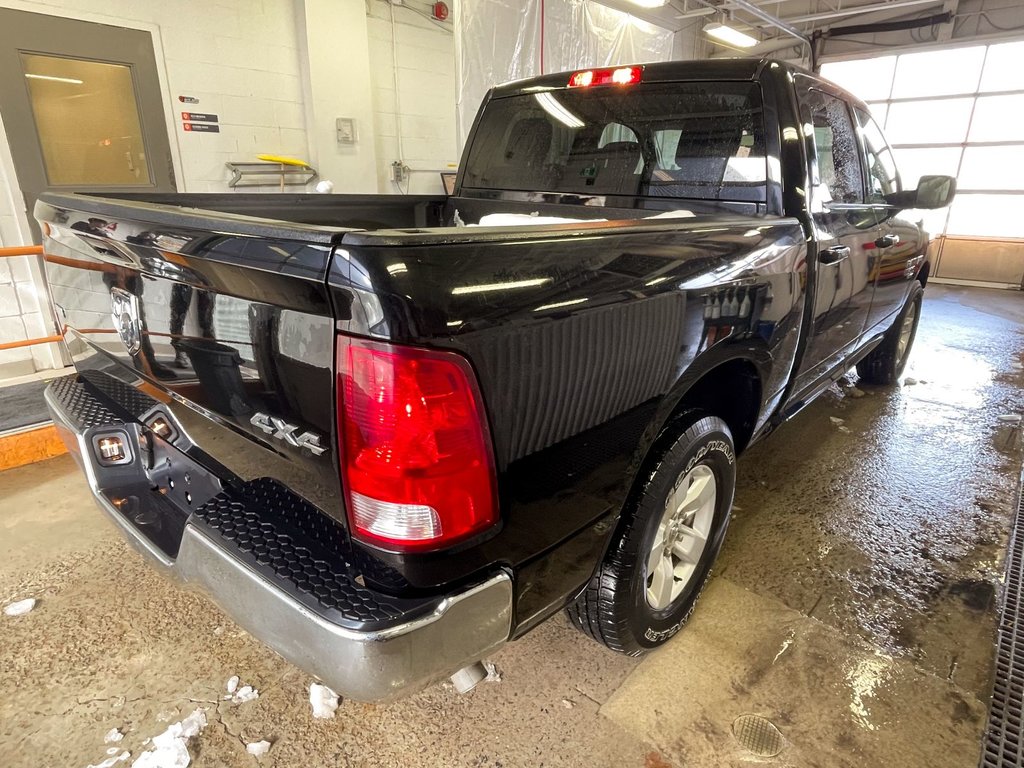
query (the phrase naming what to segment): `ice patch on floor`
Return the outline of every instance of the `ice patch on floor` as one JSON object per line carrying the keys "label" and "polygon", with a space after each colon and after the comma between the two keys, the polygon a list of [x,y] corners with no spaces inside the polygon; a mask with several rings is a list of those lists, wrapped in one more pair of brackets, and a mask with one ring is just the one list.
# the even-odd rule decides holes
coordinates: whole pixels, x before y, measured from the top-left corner
{"label": "ice patch on floor", "polygon": [[225,701],[230,700],[232,703],[239,704],[254,700],[259,697],[259,691],[250,685],[246,685],[239,687],[240,679],[236,674],[227,680],[226,685],[227,694],[222,697]]}
{"label": "ice patch on floor", "polygon": [[30,612],[38,602],[35,598],[28,598],[8,604],[3,609],[4,614],[12,617],[24,615]]}
{"label": "ice patch on floor", "polygon": [[104,743],[113,743],[120,742],[124,737],[124,735],[119,728],[113,728],[104,735]]}
{"label": "ice patch on floor", "polygon": [[320,719],[329,719],[334,717],[339,703],[338,696],[333,690],[326,686],[318,683],[314,683],[310,685],[309,699],[312,709],[313,717]]}
{"label": "ice patch on floor", "polygon": [[246,744],[246,751],[251,755],[258,757],[265,755],[269,750],[271,746],[270,742],[266,740],[260,740],[260,741]]}
{"label": "ice patch on floor", "polygon": [[133,768],[187,768],[192,760],[188,750],[188,741],[200,734],[207,724],[206,713],[201,709],[197,709],[184,719],[171,725],[162,733],[152,738],[153,748],[139,756],[132,764]]}

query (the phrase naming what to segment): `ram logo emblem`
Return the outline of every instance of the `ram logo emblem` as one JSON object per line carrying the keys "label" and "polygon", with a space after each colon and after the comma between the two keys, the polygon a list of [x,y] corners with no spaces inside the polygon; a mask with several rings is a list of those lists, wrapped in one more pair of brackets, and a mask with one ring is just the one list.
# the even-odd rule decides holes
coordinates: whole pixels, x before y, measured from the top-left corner
{"label": "ram logo emblem", "polygon": [[250,418],[250,423],[264,432],[271,435],[276,439],[281,440],[294,447],[307,449],[314,455],[319,456],[327,450],[321,443],[321,437],[309,431],[299,432],[299,427],[288,423],[282,419],[257,412]]}
{"label": "ram logo emblem", "polygon": [[135,355],[141,349],[141,338],[140,317],[137,297],[121,288],[113,287],[110,292],[113,324],[129,355]]}

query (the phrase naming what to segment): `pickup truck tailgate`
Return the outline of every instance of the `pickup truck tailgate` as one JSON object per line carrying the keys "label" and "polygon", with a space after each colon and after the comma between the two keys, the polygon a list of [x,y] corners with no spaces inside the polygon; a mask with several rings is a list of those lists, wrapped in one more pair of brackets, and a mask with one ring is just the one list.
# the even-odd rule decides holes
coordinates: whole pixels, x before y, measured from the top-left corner
{"label": "pickup truck tailgate", "polygon": [[[219,478],[269,478],[279,481],[342,522],[334,433],[333,374],[334,325],[324,283],[333,237],[339,230],[133,202],[44,194],[35,212],[44,226],[47,278],[81,382],[129,420],[164,412],[175,431],[183,431],[190,458]],[[178,487],[164,489],[181,506],[198,506],[213,489],[191,488],[186,499],[180,477]]]}

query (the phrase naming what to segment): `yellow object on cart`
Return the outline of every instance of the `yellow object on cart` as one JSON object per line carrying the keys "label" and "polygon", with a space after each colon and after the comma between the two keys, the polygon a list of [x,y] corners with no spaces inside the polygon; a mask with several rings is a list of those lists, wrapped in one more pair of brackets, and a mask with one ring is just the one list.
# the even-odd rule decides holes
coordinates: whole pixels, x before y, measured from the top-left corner
{"label": "yellow object on cart", "polygon": [[261,154],[256,156],[259,160],[293,166],[306,167],[310,167],[308,163],[299,159],[290,157],[265,154]]}

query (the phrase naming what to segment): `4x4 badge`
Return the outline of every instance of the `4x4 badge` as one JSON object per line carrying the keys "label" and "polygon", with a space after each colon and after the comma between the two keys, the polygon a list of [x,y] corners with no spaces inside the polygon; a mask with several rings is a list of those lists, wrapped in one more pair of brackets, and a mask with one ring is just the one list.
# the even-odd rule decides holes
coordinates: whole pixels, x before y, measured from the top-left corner
{"label": "4x4 badge", "polygon": [[298,433],[299,427],[288,423],[281,419],[257,411],[250,419],[250,423],[275,438],[283,441],[292,446],[309,450],[314,455],[318,456],[326,452],[326,447],[322,446],[320,436],[308,431]]}

